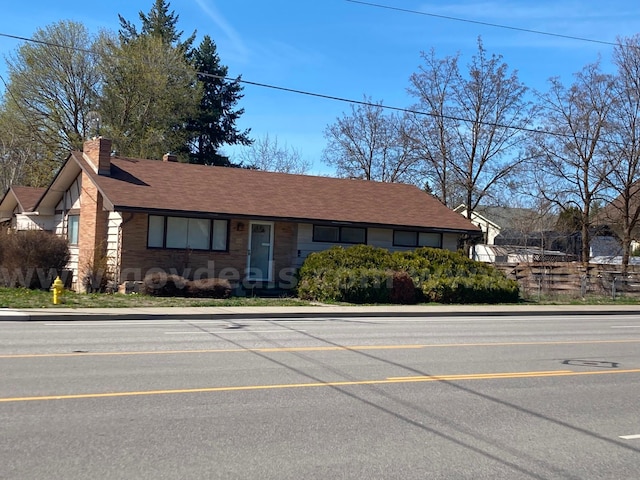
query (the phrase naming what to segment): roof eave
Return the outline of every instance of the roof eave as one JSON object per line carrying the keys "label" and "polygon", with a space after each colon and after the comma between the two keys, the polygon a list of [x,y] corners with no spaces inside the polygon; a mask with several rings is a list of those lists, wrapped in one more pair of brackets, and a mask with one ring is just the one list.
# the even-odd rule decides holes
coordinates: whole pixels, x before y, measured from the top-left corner
{"label": "roof eave", "polygon": [[199,212],[182,210],[149,208],[124,205],[113,205],[113,210],[122,212],[139,213],[157,215],[169,215],[193,217],[223,218],[227,219],[234,218],[246,220],[278,221],[300,223],[320,224],[344,226],[413,230],[421,230],[433,232],[446,233],[478,235],[482,234],[481,230],[477,227],[473,226],[469,229],[450,227],[442,227],[422,225],[414,225],[392,224],[373,222],[357,222],[342,220],[338,220],[311,218],[255,215],[229,212]]}

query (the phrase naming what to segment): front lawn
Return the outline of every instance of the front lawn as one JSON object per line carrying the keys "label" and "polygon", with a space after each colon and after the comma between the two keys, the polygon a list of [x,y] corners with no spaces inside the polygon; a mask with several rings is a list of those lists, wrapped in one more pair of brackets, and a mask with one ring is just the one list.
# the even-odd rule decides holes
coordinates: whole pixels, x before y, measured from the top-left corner
{"label": "front lawn", "polygon": [[293,298],[274,298],[234,297],[227,299],[186,298],[178,297],[157,297],[135,294],[128,295],[118,294],[80,294],[66,290],[62,298],[62,305],[53,305],[51,292],[39,290],[32,290],[21,288],[0,288],[0,308],[14,308],[18,309],[33,308],[60,308],[117,308],[140,307],[177,307],[212,306],[305,306],[311,303]]}

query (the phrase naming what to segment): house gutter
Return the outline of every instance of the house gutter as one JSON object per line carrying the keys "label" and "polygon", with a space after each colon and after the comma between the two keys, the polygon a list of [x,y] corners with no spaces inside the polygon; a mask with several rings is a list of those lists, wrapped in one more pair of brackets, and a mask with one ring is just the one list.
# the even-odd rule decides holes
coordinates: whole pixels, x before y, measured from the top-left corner
{"label": "house gutter", "polygon": [[403,225],[372,223],[352,221],[296,217],[284,217],[230,213],[198,212],[190,211],[159,209],[116,205],[112,208],[117,211],[156,215],[177,216],[193,218],[228,219],[257,220],[262,221],[302,223],[306,223],[322,225],[335,225],[360,227],[377,228],[398,229],[442,233],[466,234],[472,236],[481,236],[482,232],[479,228],[475,229],[465,229],[441,227],[433,227],[414,225]]}

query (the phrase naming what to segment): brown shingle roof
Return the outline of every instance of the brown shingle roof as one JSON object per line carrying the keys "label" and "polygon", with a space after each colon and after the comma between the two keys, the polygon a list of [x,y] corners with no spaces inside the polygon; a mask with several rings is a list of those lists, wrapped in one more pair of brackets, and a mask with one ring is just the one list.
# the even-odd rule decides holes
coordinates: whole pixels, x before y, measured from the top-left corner
{"label": "brown shingle roof", "polygon": [[115,210],[131,209],[205,213],[271,218],[283,218],[304,221],[333,221],[365,224],[431,228],[459,231],[478,231],[477,227],[445,206],[434,197],[411,185],[278,173],[232,168],[204,166],[170,162],[112,157],[111,176],[100,176],[94,173],[78,151],[73,156],[89,174]]}
{"label": "brown shingle roof", "polygon": [[18,186],[12,186],[11,188],[13,191],[17,200],[23,211],[27,212],[31,212],[35,206],[39,199],[40,199],[47,189],[45,188],[30,187]]}

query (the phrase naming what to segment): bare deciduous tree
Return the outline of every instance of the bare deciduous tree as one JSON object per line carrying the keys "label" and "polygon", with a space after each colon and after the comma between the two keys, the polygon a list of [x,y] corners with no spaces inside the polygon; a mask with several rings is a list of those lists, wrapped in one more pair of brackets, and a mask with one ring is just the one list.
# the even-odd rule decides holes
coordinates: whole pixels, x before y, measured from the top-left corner
{"label": "bare deciduous tree", "polygon": [[411,75],[409,92],[419,99],[415,109],[427,114],[414,118],[412,131],[420,133],[414,139],[416,147],[424,158],[429,176],[435,182],[434,191],[444,203],[451,207],[451,202],[462,199],[466,206],[468,219],[481,202],[502,184],[506,182],[523,160],[520,150],[524,143],[525,137],[523,131],[529,124],[532,114],[532,108],[525,98],[527,88],[519,80],[516,72],[510,71],[499,55],[488,55],[480,39],[478,39],[478,52],[469,63],[467,77],[462,74],[458,66],[459,56],[438,59],[433,52],[422,55],[424,63],[419,72]]}
{"label": "bare deciduous tree", "polygon": [[272,139],[268,134],[263,137],[256,139],[252,144],[241,152],[238,157],[243,165],[260,170],[295,174],[303,174],[308,172],[311,167],[311,162],[304,160],[301,153],[296,149],[286,144],[281,145],[278,140],[277,136]]}
{"label": "bare deciduous tree", "polygon": [[406,129],[404,118],[394,113],[386,114],[381,102],[374,104],[366,96],[363,103],[352,107],[350,116],[345,114],[325,130],[325,137],[328,142],[323,154],[323,160],[329,165],[335,166],[338,176],[386,182],[420,183],[416,178],[416,167],[418,160],[414,154]]}
{"label": "bare deciduous tree", "polygon": [[533,159],[533,170],[541,195],[563,210],[577,208],[581,215],[581,260],[585,265],[589,262],[590,228],[593,224],[592,209],[596,201],[601,201],[606,179],[612,170],[606,137],[612,110],[616,103],[613,91],[613,76],[602,73],[598,63],[585,66],[575,77],[575,82],[567,89],[558,78],[551,78],[549,91],[541,97],[543,107],[540,121],[541,133],[534,136]]}
{"label": "bare deciduous tree", "polygon": [[459,80],[458,56],[441,59],[436,58],[435,51],[431,50],[429,54],[421,54],[425,64],[421,66],[419,72],[411,76],[411,86],[408,90],[410,94],[420,99],[420,103],[415,107],[424,111],[427,115],[409,115],[408,120],[411,126],[410,134],[417,155],[424,160],[423,170],[431,192],[446,205],[453,208],[464,201],[460,189],[456,188],[455,175],[451,165],[452,159],[457,158],[457,143],[453,131],[460,126],[460,122],[449,116],[451,114],[449,106],[455,82]]}
{"label": "bare deciduous tree", "polygon": [[617,67],[617,73],[614,84],[614,91],[617,101],[616,108],[611,111],[611,123],[608,137],[610,157],[613,163],[611,173],[606,179],[606,184],[616,198],[603,209],[602,220],[610,224],[619,235],[622,241],[622,268],[625,273],[629,263],[631,241],[637,228],[640,224],[640,34],[630,38],[620,39],[614,50],[614,61]]}

